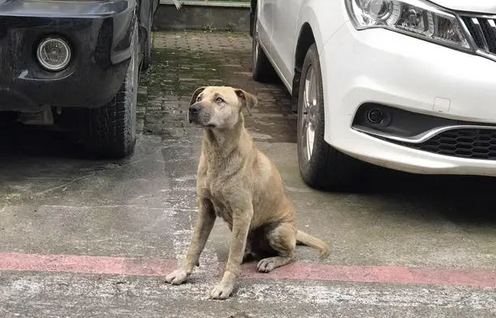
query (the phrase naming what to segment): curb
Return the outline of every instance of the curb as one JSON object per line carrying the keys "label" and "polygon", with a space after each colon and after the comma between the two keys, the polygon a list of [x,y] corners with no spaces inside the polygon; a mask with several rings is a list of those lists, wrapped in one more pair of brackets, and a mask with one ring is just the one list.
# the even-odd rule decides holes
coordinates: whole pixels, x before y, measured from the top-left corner
{"label": "curb", "polygon": [[215,30],[245,32],[249,32],[250,26],[250,3],[242,2],[231,3],[229,2],[192,1],[180,1],[182,7],[178,10],[175,6],[173,0],[161,0],[154,21],[154,31],[181,30]]}

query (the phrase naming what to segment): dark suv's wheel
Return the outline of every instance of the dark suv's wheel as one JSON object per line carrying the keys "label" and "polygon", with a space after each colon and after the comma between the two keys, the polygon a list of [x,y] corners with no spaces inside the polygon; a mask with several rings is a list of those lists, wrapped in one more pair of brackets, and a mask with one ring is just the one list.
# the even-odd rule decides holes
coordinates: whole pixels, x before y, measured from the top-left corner
{"label": "dark suv's wheel", "polygon": [[344,154],[329,145],[324,139],[324,104],[322,78],[318,53],[315,43],[308,50],[304,62],[302,70],[298,93],[298,113],[297,136],[297,143],[299,166],[301,175],[306,184],[314,188],[330,188],[341,189],[351,187],[360,167],[359,161]]}
{"label": "dark suv's wheel", "polygon": [[139,51],[138,24],[135,23],[134,30],[131,42],[132,52],[131,57],[125,78],[121,87],[112,100],[107,104],[99,108],[88,109],[84,121],[84,139],[85,145],[89,152],[98,157],[107,158],[121,158],[131,154],[134,150],[136,139],[136,115],[137,95],[139,79]]}
{"label": "dark suv's wheel", "polygon": [[260,45],[259,40],[257,21],[258,17],[255,9],[253,25],[252,48],[252,75],[254,80],[260,82],[272,82],[278,77],[274,69]]}

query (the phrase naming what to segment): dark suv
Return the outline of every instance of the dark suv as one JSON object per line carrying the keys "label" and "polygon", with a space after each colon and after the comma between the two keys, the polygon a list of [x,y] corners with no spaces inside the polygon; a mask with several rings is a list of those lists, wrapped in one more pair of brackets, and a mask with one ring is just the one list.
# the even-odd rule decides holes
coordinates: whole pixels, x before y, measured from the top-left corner
{"label": "dark suv", "polygon": [[140,70],[146,69],[151,64],[151,25],[160,0],[121,0],[109,1],[87,0],[83,1],[43,0],[0,0],[0,111],[15,112],[19,121],[25,124],[52,125],[67,112],[77,113],[78,130],[87,149],[98,157],[117,158],[125,157],[133,151],[136,138],[136,108],[138,83]]}

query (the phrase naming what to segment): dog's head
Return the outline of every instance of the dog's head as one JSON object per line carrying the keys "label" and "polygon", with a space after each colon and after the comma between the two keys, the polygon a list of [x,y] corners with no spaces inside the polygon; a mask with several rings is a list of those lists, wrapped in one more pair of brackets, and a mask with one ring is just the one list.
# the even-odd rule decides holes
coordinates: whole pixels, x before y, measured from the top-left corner
{"label": "dog's head", "polygon": [[255,96],[241,89],[224,86],[210,86],[197,88],[191,98],[189,110],[189,122],[205,128],[230,129],[240,120],[242,110],[245,109],[249,110],[257,104],[257,100]]}

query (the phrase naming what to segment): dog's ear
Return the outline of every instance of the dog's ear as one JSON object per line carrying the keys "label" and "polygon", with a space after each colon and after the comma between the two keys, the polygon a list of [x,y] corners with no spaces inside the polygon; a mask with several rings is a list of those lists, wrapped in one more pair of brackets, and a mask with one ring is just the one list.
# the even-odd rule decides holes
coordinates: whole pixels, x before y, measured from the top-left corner
{"label": "dog's ear", "polygon": [[241,89],[235,89],[235,92],[241,102],[241,106],[240,110],[246,108],[247,112],[251,115],[250,110],[254,108],[257,104],[258,102],[257,98],[253,95]]}
{"label": "dog's ear", "polygon": [[198,96],[205,88],[206,87],[200,87],[196,89],[193,94],[190,101],[190,105],[194,104],[195,103]]}

